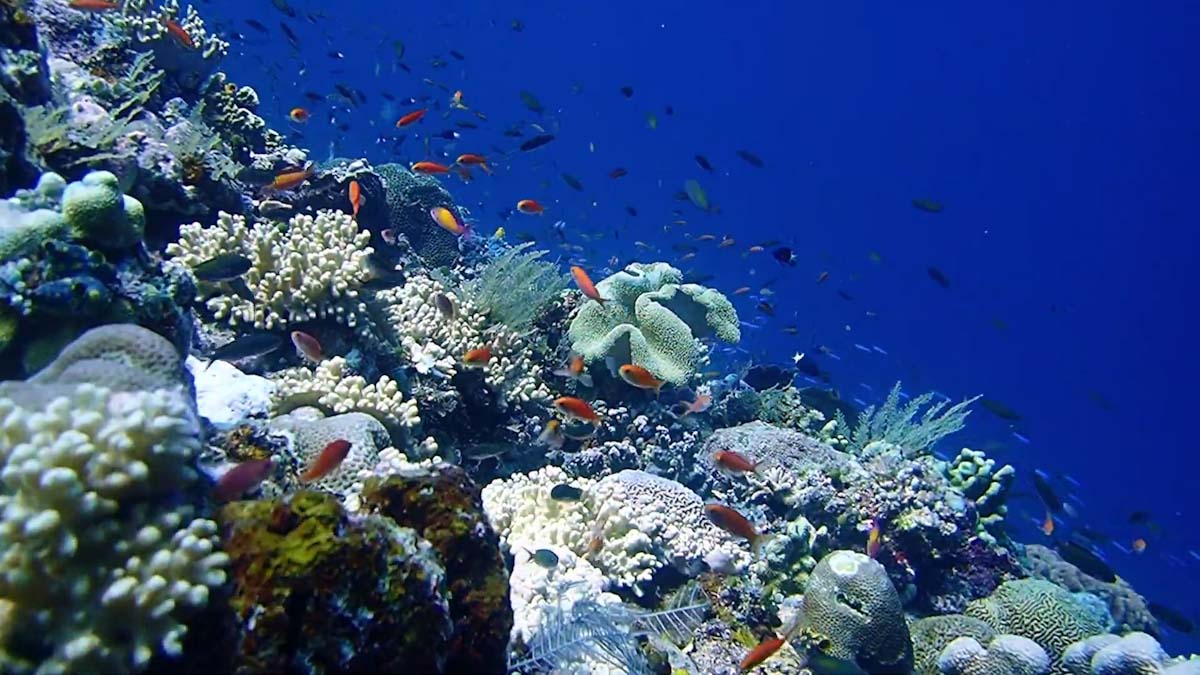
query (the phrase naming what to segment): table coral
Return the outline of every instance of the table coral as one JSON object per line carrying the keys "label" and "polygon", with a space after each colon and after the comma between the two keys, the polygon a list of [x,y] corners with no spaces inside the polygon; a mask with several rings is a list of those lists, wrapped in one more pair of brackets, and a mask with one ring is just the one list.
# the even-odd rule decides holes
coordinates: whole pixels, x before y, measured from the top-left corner
{"label": "table coral", "polygon": [[0,661],[7,672],[33,670],[33,660],[43,660],[38,671],[123,671],[143,669],[156,653],[178,655],[186,629],[181,620],[207,604],[210,588],[223,584],[228,556],[215,550],[217,528],[212,521],[195,517],[185,496],[197,478],[189,464],[200,452],[200,429],[183,381],[179,356],[167,340],[136,326],[116,325],[92,329],[69,346],[54,363],[29,381],[0,383],[0,509],[0,597],[13,604],[13,625]]}
{"label": "table coral", "polygon": [[351,216],[341,212],[321,211],[315,217],[302,214],[292,217],[285,229],[268,222],[257,222],[250,227],[242,216],[221,212],[214,227],[205,228],[198,223],[180,226],[180,240],[167,246],[167,254],[189,269],[222,254],[244,255],[253,265],[244,277],[254,299],[249,300],[232,293],[220,293],[208,299],[206,305],[217,319],[228,321],[231,325],[250,324],[261,329],[272,329],[317,319],[330,319],[354,327],[365,309],[359,299],[359,288],[372,277],[367,257],[374,251],[369,245],[370,233],[359,229]]}
{"label": "table coral", "polygon": [[647,368],[657,377],[673,384],[683,384],[696,370],[701,355],[697,339],[712,336],[733,344],[741,340],[737,314],[731,303],[719,292],[694,284],[682,284],[683,273],[666,263],[641,264],[632,263],[623,270],[596,283],[597,290],[606,303],[590,302],[583,304],[569,326],[568,333],[573,349],[590,363],[611,356],[621,365],[632,363]]}

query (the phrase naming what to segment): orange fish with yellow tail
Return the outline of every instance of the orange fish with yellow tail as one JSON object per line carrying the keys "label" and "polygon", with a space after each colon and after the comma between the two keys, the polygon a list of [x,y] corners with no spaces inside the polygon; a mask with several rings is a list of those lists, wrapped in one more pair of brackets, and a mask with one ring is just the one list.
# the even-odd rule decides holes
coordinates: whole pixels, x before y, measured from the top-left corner
{"label": "orange fish with yellow tail", "polygon": [[300,170],[285,172],[277,175],[271,183],[265,186],[260,190],[261,194],[266,195],[272,194],[278,192],[291,190],[297,187],[314,175],[315,171],[315,164],[310,161]]}
{"label": "orange fish with yellow tail", "polygon": [[800,609],[785,628],[782,636],[775,635],[765,638],[746,655],[739,665],[740,672],[745,672],[751,670],[767,660],[780,650],[794,635],[803,622],[804,613],[803,604]]}
{"label": "orange fish with yellow tail", "polygon": [[555,409],[569,419],[574,419],[590,423],[597,427],[600,424],[601,418],[586,401],[573,397],[560,397],[553,402]]}
{"label": "orange fish with yellow tail", "polygon": [[470,153],[465,153],[458,156],[456,160],[456,164],[467,166],[477,166],[486,173],[491,174],[492,170],[488,165],[485,157],[481,155]]}
{"label": "orange fish with yellow tail", "polygon": [[603,305],[606,300],[601,297],[597,289],[588,275],[585,270],[578,266],[572,266],[570,270],[576,284],[585,296]]}

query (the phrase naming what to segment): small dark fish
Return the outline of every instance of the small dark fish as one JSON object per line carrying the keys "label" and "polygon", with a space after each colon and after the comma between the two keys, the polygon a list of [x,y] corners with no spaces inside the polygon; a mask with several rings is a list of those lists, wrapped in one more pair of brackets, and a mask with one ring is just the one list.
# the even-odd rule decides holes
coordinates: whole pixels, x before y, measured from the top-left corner
{"label": "small dark fish", "polygon": [[299,39],[293,31],[285,23],[281,22],[279,24],[288,41],[295,49],[300,50],[300,43]]}
{"label": "small dark fish", "polygon": [[847,301],[853,301],[854,298],[849,294],[843,290],[840,289],[836,291],[838,296]]}
{"label": "small dark fish", "polygon": [[1149,523],[1153,520],[1151,514],[1147,511],[1139,510],[1130,514],[1129,519],[1129,524],[1140,525],[1144,525]]}
{"label": "small dark fish", "polygon": [[929,199],[915,199],[911,202],[914,208],[929,213],[940,213],[944,210],[944,206],[939,202]]}
{"label": "small dark fish", "polygon": [[211,360],[235,361],[252,357],[259,357],[274,351],[282,345],[282,339],[277,335],[269,333],[252,333],[240,337],[214,351],[211,356]]}
{"label": "small dark fish", "polygon": [[951,286],[951,283],[947,276],[937,267],[931,266],[927,268],[927,272],[928,276],[942,287],[948,290]]}
{"label": "small dark fish", "polygon": [[538,549],[531,554],[531,559],[538,565],[546,569],[553,569],[559,564],[559,557],[552,550],[544,549]]}
{"label": "small dark fish", "polygon": [[524,25],[522,21],[518,19],[513,19],[510,23],[510,28],[515,32],[522,32],[524,29]]}
{"label": "small dark fish", "polygon": [[632,206],[626,206],[625,209],[628,214],[633,217],[637,217],[638,213],[636,209]]}
{"label": "small dark fish", "polygon": [[451,49],[448,53],[453,57],[458,60],[465,60],[465,56],[461,53],[456,50]]}
{"label": "small dark fish", "polygon": [[447,320],[452,320],[456,318],[456,309],[452,299],[448,296],[442,293],[436,293],[434,296],[434,302],[436,307],[443,318]]}
{"label": "small dark fish", "polygon": [[1048,511],[1055,515],[1060,515],[1064,513],[1065,509],[1064,505],[1060,497],[1058,496],[1049,482],[1041,473],[1034,471],[1031,475],[1031,479],[1034,485],[1036,492]]}
{"label": "small dark fish", "polygon": [[795,367],[798,372],[823,381],[828,383],[831,378],[830,374],[820,369],[815,359],[811,355],[805,354],[799,361],[795,362]]}
{"label": "small dark fish", "polygon": [[260,22],[253,19],[246,19],[245,23],[254,29],[260,32],[265,33],[269,33],[269,29],[265,25]]}
{"label": "small dark fish", "polygon": [[334,85],[336,90],[353,104],[357,104],[353,91],[348,87],[339,83]]}
{"label": "small dark fish", "polygon": [[553,487],[550,493],[551,498],[558,501],[576,502],[582,499],[583,491],[579,488],[569,484],[557,484]]}
{"label": "small dark fish", "polygon": [[293,8],[291,8],[285,0],[271,0],[274,7],[286,15],[291,18],[296,18],[297,14]]}
{"label": "small dark fish", "polygon": [[626,99],[632,98],[634,92],[631,86],[626,85],[621,87],[620,90]]}
{"label": "small dark fish", "polygon": [[686,274],[685,273],[683,283],[702,284],[712,280],[716,276],[710,273],[700,274],[694,274],[690,272]]}
{"label": "small dark fish", "polygon": [[544,111],[544,107],[539,100],[533,93],[526,90],[522,90],[518,93],[524,106],[533,112],[540,114]]}
{"label": "small dark fish", "polygon": [[610,172],[609,175],[610,178],[617,179],[626,176],[628,173],[628,171],[622,167],[617,167]]}
{"label": "small dark fish", "polygon": [[1190,619],[1178,611],[1153,601],[1148,601],[1147,608],[1154,617],[1172,629],[1182,633],[1189,634],[1195,630],[1195,623]]}
{"label": "small dark fish", "polygon": [[740,149],[735,152],[739,157],[749,164],[758,168],[764,168],[765,164],[763,160],[753,152],[744,149]]}
{"label": "small dark fish", "polygon": [[199,264],[192,270],[195,277],[199,280],[213,282],[227,281],[241,276],[249,270],[253,263],[247,258],[239,254],[222,254]]}
{"label": "small dark fish", "polygon": [[459,450],[459,453],[466,459],[474,461],[480,461],[499,458],[513,450],[513,446],[509,444],[490,442],[482,442],[473,444]]}
{"label": "small dark fish", "polygon": [[996,400],[987,398],[983,398],[978,401],[983,407],[993,414],[1001,419],[1012,421],[1017,421],[1022,418],[1016,411],[1004,404]]}
{"label": "small dark fish", "polygon": [[772,251],[772,257],[781,263],[790,266],[795,266],[796,255],[790,247],[781,247]]}
{"label": "small dark fish", "polygon": [[473,130],[480,128],[477,124],[467,121],[458,121],[454,124],[460,128]]}
{"label": "small dark fish", "polygon": [[447,140],[454,140],[458,139],[462,135],[457,131],[452,129],[448,129],[440,132],[435,133],[434,136],[440,138]]}
{"label": "small dark fish", "polygon": [[664,107],[665,114],[669,116],[673,116],[675,111],[672,105],[668,104]]}
{"label": "small dark fish", "polygon": [[323,95],[313,92],[309,91],[304,94],[305,98],[312,102],[323,102],[325,99]]}
{"label": "small dark fish", "polygon": [[395,102],[397,100],[394,95],[386,92],[381,92],[381,96],[386,100]]}
{"label": "small dark fish", "polygon": [[1086,574],[1102,582],[1111,583],[1116,581],[1117,577],[1115,573],[1107,563],[1087,547],[1072,541],[1066,541],[1058,544],[1057,549],[1060,556]]}
{"label": "small dark fish", "polygon": [[697,252],[699,248],[694,245],[685,243],[676,243],[671,245],[671,249],[676,252],[683,254]]}
{"label": "small dark fish", "polygon": [[583,191],[584,187],[581,181],[576,177],[567,173],[562,173],[561,176],[564,182],[573,189],[579,191]]}
{"label": "small dark fish", "polygon": [[765,301],[761,301],[756,305],[756,309],[760,312],[768,316],[773,317],[775,316],[775,310],[773,306],[769,303]]}
{"label": "small dark fish", "polygon": [[555,136],[552,134],[541,134],[526,141],[519,146],[521,151],[530,151],[543,146],[555,140]]}
{"label": "small dark fish", "polygon": [[709,172],[713,172],[714,168],[706,157],[702,155],[698,154],[694,156],[694,158],[697,164],[703,169]]}

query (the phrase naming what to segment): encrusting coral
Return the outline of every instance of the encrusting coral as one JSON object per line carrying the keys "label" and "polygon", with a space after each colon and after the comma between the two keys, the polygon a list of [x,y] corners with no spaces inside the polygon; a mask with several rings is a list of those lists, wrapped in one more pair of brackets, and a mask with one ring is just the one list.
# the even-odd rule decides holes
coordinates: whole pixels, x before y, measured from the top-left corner
{"label": "encrusting coral", "polygon": [[0,598],[11,604],[12,619],[0,660],[5,672],[121,671],[142,669],[156,653],[178,655],[186,629],[181,620],[207,604],[210,588],[223,584],[228,556],[216,550],[216,524],[193,516],[194,509],[185,498],[198,478],[189,465],[201,450],[198,422],[182,380],[180,359],[172,344],[143,327],[112,325],[90,330],[75,341],[47,368],[26,382],[0,383],[0,570]]}
{"label": "encrusting coral", "polygon": [[701,353],[697,339],[713,336],[732,344],[741,340],[737,313],[732,304],[718,291],[694,284],[682,284],[683,272],[665,263],[641,264],[632,262],[625,269],[597,283],[596,288],[605,303],[591,301],[583,304],[569,326],[568,333],[573,349],[590,363],[612,356],[618,366],[631,363],[647,368],[655,377],[674,384],[682,384],[696,371]]}
{"label": "encrusting coral", "polygon": [[205,228],[198,223],[180,226],[180,240],[167,246],[167,254],[190,269],[221,255],[231,254],[244,256],[252,262],[244,277],[254,299],[249,300],[230,292],[219,293],[207,300],[206,305],[217,319],[228,321],[231,325],[248,324],[264,330],[285,327],[294,323],[328,318],[353,327],[365,309],[359,299],[359,287],[371,278],[368,258],[373,250],[369,245],[370,233],[360,229],[350,216],[341,212],[321,211],[316,217],[300,214],[292,217],[285,229],[264,221],[248,226],[244,217],[221,212],[214,227]]}

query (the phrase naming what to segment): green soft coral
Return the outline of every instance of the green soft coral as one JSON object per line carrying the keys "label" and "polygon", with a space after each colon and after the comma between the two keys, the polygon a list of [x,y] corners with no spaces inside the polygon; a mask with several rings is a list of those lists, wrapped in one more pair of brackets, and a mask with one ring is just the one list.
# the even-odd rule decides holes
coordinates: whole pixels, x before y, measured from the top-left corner
{"label": "green soft coral", "polygon": [[682,272],[666,263],[634,264],[597,283],[597,290],[605,303],[586,302],[572,321],[568,333],[574,350],[590,363],[610,356],[620,365],[631,363],[645,367],[657,377],[673,384],[682,384],[697,369],[701,353],[695,339],[713,336],[732,343],[740,341],[739,321],[733,305],[718,291],[694,284],[681,284]]}

